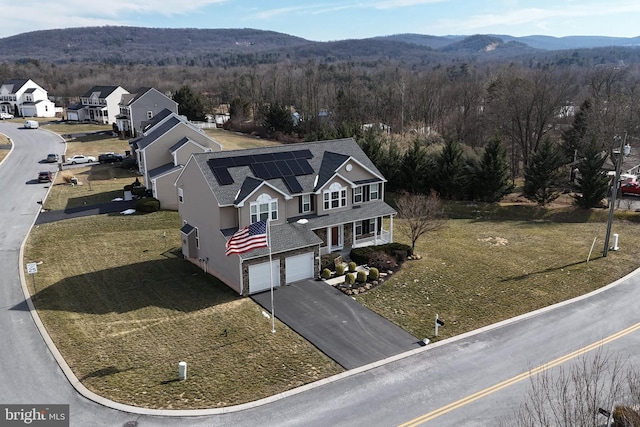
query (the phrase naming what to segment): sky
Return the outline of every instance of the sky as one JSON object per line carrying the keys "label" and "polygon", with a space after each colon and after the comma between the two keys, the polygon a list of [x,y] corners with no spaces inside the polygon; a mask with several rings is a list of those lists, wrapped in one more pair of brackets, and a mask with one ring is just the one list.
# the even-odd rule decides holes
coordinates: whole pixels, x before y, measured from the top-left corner
{"label": "sky", "polygon": [[112,0],[105,1],[68,0],[2,0],[0,7],[0,38],[38,30],[96,26],[131,26],[165,28],[252,28],[279,32],[315,41],[330,41],[409,33],[441,36],[452,35],[494,34],[515,36],[544,35],[559,37],[577,35],[631,37],[640,36],[640,1],[636,0],[348,0],[303,1],[299,0]]}

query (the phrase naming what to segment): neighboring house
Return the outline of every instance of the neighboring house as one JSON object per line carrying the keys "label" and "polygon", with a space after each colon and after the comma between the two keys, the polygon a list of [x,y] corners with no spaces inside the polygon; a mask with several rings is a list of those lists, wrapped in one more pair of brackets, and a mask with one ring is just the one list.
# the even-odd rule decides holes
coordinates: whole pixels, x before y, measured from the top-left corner
{"label": "neighboring house", "polygon": [[94,86],[80,97],[80,103],[70,107],[67,110],[67,120],[72,121],[85,121],[96,122],[100,124],[111,124],[116,123],[116,116],[120,113],[119,104],[122,96],[129,93],[128,91],[119,86]]}
{"label": "neighboring house", "polygon": [[122,95],[119,105],[119,113],[116,118],[118,130],[125,135],[135,137],[141,135],[144,130],[144,124],[150,120],[161,111],[166,109],[174,113],[178,114],[178,104],[168,97],[154,88],[150,87],[142,87],[133,92]]}
{"label": "neighboring house", "polygon": [[18,117],[55,117],[56,111],[55,104],[48,99],[47,91],[30,79],[11,79],[3,82],[0,88],[0,112],[8,113]]}
{"label": "neighboring house", "polygon": [[184,118],[166,109],[161,111],[150,121],[148,130],[141,137],[133,139],[129,142],[138,164],[139,171],[143,176],[146,187],[152,190],[154,197],[158,199],[163,209],[178,210],[178,204],[176,190],[174,184],[178,174],[192,154],[215,151],[219,151],[223,148],[219,143],[199,129],[191,124]]}
{"label": "neighboring house", "polygon": [[[194,154],[181,171],[175,183],[179,202],[178,210],[182,219],[182,251],[185,258],[221,280],[242,296],[270,289],[272,271],[274,287],[319,276],[320,255],[356,247],[392,242],[393,218],[396,212],[383,200],[386,180],[353,139],[345,139],[199,154]],[[261,220],[268,220],[270,248],[256,249],[250,252],[225,256],[225,244],[238,229]]]}

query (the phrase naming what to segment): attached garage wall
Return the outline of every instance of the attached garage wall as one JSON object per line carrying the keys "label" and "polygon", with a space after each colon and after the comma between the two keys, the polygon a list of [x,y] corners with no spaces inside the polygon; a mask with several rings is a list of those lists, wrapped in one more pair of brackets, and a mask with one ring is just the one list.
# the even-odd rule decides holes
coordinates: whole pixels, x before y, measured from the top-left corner
{"label": "attached garage wall", "polygon": [[286,284],[314,277],[314,255],[313,251],[308,253],[287,257],[285,260],[285,270]]}
{"label": "attached garage wall", "polygon": [[[271,277],[269,271],[269,262],[256,264],[248,266],[249,286],[249,293],[251,294],[271,289]],[[274,288],[280,286],[280,259],[272,260],[271,266],[272,270],[273,284]]]}

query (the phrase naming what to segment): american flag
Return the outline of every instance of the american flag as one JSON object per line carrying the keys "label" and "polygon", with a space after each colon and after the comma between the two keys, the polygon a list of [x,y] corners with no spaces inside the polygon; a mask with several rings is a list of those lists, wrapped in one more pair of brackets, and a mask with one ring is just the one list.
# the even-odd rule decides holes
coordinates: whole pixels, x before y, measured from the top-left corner
{"label": "american flag", "polygon": [[226,248],[225,255],[238,254],[244,253],[259,248],[268,247],[266,226],[268,225],[265,220],[256,222],[240,229],[235,233],[232,236],[226,244]]}

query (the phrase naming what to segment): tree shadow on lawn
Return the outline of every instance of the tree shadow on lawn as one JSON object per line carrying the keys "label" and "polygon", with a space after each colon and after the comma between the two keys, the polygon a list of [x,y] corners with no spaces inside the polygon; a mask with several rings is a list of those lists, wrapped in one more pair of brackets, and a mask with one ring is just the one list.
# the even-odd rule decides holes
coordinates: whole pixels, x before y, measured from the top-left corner
{"label": "tree shadow on lawn", "polygon": [[[33,298],[37,309],[94,314],[125,313],[152,306],[187,313],[230,302],[241,298],[234,291],[212,276],[204,272],[191,263],[180,258],[172,257],[172,252],[168,250],[166,259],[150,261],[128,265],[114,269],[108,269],[90,273],[68,277],[43,289],[38,289],[37,281],[28,280],[27,285],[32,292],[35,284],[36,292]],[[26,307],[22,304],[18,304],[11,309],[22,310]]]}

